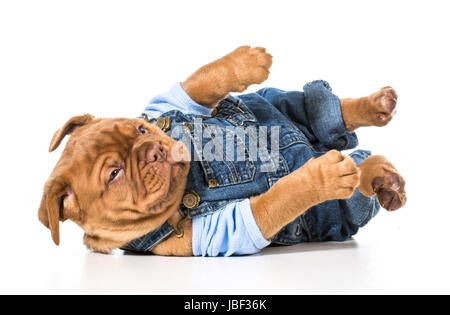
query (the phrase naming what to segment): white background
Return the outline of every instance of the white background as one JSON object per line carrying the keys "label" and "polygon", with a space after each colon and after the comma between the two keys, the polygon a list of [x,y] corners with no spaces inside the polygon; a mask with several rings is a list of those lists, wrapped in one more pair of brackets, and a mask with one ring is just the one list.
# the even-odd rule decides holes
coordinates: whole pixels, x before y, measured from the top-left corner
{"label": "white background", "polygon": [[[227,1],[7,1],[1,0],[0,5],[0,130],[1,139],[0,293],[259,293],[450,293],[449,218],[449,180],[448,153],[449,117],[448,78],[450,57],[448,8],[447,1]],[[301,89],[305,82],[321,78],[329,81],[335,93],[342,97],[364,96],[390,84],[399,92],[398,113],[392,123],[384,128],[369,128],[359,131],[360,147],[388,157],[404,176],[407,182],[408,203],[400,211],[393,213],[382,212],[351,241],[344,243],[305,244],[291,247],[269,248],[255,256],[223,258],[178,258],[147,256],[125,256],[119,250],[112,255],[93,254],[82,247],[82,230],[70,222],[61,225],[61,247],[53,246],[49,231],[36,220],[43,186],[63,149],[49,155],[47,151],[53,133],[71,116],[88,112],[99,117],[136,117],[151,97],[170,88],[174,82],[183,80],[200,66],[244,44],[265,47],[275,57],[269,80],[262,85],[288,89]]]}

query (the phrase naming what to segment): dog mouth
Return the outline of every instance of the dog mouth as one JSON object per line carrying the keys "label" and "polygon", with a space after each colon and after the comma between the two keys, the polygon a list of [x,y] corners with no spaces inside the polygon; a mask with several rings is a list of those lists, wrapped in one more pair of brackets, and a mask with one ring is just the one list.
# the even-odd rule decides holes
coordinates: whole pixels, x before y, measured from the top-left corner
{"label": "dog mouth", "polygon": [[144,199],[148,201],[155,206],[150,206],[152,212],[156,211],[160,212],[155,208],[160,208],[159,206],[171,201],[173,194],[178,190],[177,188],[185,179],[189,170],[190,161],[187,157],[184,146],[176,142],[171,145],[156,143],[152,143],[144,144],[137,152],[139,176],[139,180]]}

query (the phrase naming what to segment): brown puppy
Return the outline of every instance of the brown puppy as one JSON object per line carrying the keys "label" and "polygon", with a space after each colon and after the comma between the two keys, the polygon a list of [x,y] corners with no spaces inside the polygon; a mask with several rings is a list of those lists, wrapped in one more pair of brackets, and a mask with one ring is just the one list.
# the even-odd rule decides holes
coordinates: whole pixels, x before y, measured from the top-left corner
{"label": "brown puppy", "polygon": [[[170,236],[151,251],[163,255],[192,255],[190,219],[183,221],[178,209],[184,192],[190,163],[186,147],[168,136],[159,128],[141,119],[96,119],[89,115],[72,117],[54,136],[49,151],[55,150],[67,134],[71,136],[58,163],[46,184],[39,212],[39,220],[50,229],[54,242],[59,245],[59,221],[70,219],[85,230],[84,242],[88,248],[106,253],[148,233],[166,221],[176,229],[179,222],[184,230],[183,237]],[[370,196],[377,194],[382,206],[389,210],[396,210],[405,203],[404,180],[385,158],[373,155],[357,167],[351,159],[336,151],[331,151],[319,158],[310,160],[304,166],[278,181],[271,189],[262,195],[251,198],[251,206],[256,222],[265,238],[270,239],[283,227],[311,207],[326,200],[349,198],[357,187],[363,195]],[[251,48],[244,45],[224,57],[201,68],[182,83],[182,87],[194,101],[211,109],[231,92],[243,92],[249,85],[267,80],[273,57],[266,53],[264,48]],[[397,95],[392,88],[386,87],[366,98],[341,100],[342,113],[347,130],[352,131],[361,126],[381,126],[389,123],[395,108]]]}
{"label": "brown puppy", "polygon": [[46,185],[39,212],[39,219],[50,228],[54,242],[59,245],[59,221],[70,219],[82,227],[86,233],[84,238],[86,246],[103,252],[107,252],[155,228],[167,220],[177,208],[183,193],[190,161],[176,160],[172,155],[173,149],[178,144],[157,127],[139,119],[95,119],[89,115],[71,118],[54,136],[50,146],[50,151],[55,150],[65,135],[72,134],[61,157]]}

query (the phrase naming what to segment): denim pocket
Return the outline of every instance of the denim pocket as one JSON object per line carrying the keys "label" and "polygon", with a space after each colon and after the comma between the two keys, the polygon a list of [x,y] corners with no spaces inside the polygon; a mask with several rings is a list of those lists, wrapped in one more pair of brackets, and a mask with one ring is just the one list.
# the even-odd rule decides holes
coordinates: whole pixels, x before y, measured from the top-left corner
{"label": "denim pocket", "polygon": [[[244,183],[252,181],[254,178],[256,170],[255,160],[250,158],[249,148],[246,142],[248,139],[239,136],[232,130],[228,128],[223,128],[216,125],[203,124],[203,128],[204,132],[207,136],[203,141],[201,164],[208,186],[212,188]],[[214,133],[213,139],[207,137]]]}
{"label": "denim pocket", "polygon": [[254,114],[245,106],[241,100],[232,97],[228,97],[219,103],[217,107],[213,112],[213,117],[225,120],[235,126],[244,126],[249,124],[247,123],[256,123],[257,120]]}
{"label": "denim pocket", "polygon": [[213,188],[250,182],[255,178],[256,168],[255,162],[258,160],[249,152],[249,145],[251,138],[246,132],[246,127],[255,124],[257,120],[253,113],[239,100],[232,97],[229,97],[222,101],[213,112],[211,118],[207,119],[202,122],[202,135],[201,148],[197,145],[195,149],[198,161],[200,161],[208,187]]}

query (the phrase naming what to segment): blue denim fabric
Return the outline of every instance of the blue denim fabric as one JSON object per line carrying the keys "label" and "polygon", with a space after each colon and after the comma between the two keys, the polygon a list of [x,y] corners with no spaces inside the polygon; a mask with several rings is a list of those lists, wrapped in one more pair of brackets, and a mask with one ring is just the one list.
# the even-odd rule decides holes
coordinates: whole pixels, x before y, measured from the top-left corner
{"label": "blue denim fabric", "polygon": [[[267,138],[271,136],[271,127],[279,127],[279,161],[273,161],[271,156],[263,161],[259,155],[256,161],[248,159],[242,161],[226,158],[213,161],[206,161],[199,152],[211,139],[203,137],[200,143],[193,141],[191,145],[192,161],[186,191],[195,191],[201,198],[199,205],[189,211],[181,204],[180,211],[191,218],[202,216],[221,209],[231,202],[264,193],[278,180],[299,168],[313,157],[318,157],[332,149],[345,150],[356,148],[358,141],[356,135],[346,131],[343,122],[339,98],[334,94],[326,81],[314,81],[305,85],[302,92],[297,91],[287,92],[272,88],[266,88],[254,93],[228,98],[220,102],[213,117],[181,113],[176,109],[161,115],[171,117],[171,129],[167,133],[179,141],[182,136],[193,140],[196,132],[194,119],[202,118],[202,128],[213,126],[220,129],[220,134],[223,138],[230,137],[234,140],[235,153],[239,143],[249,150],[249,137],[240,137],[229,133],[226,127],[267,127]],[[284,228],[272,239],[273,243],[288,245],[308,241],[343,241],[352,236],[378,212],[380,206],[376,197],[368,198],[356,191],[348,200],[333,200],[322,203],[311,208]],[[369,151],[357,150],[350,155],[358,164],[370,155]],[[268,162],[276,164],[278,168],[268,172],[262,169]],[[171,133],[178,126],[184,126],[182,135],[175,135]],[[134,240],[132,248],[143,249]],[[154,246],[149,244],[144,242],[146,247]],[[271,151],[270,140],[267,148]],[[164,234],[157,231],[159,236]]]}
{"label": "blue denim fabric", "polygon": [[134,240],[126,245],[122,249],[130,251],[146,252],[150,252],[157,244],[166,238],[173,233],[174,229],[166,222],[155,230],[139,238]]}

